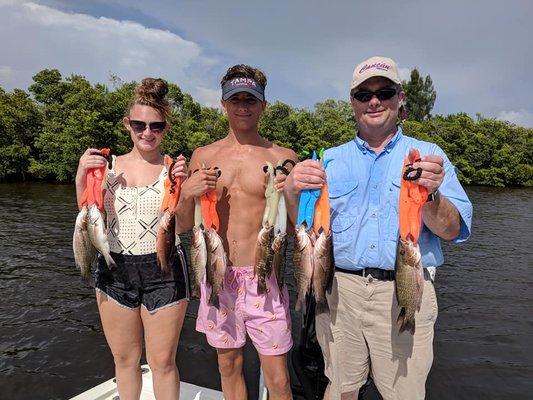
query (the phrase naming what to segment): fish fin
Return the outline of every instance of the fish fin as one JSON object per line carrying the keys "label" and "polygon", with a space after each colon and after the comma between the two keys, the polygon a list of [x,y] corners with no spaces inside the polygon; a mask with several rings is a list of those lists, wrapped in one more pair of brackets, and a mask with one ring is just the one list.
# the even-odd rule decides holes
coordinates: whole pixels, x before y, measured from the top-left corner
{"label": "fish fin", "polygon": [[257,293],[261,295],[265,294],[267,291],[266,283],[264,279],[261,277],[258,278],[257,287]]}
{"label": "fish fin", "polygon": [[173,265],[175,261],[176,253],[177,255],[176,247],[173,245],[169,256],[167,260],[166,261],[165,259],[166,263],[162,268],[162,272],[166,273],[165,274],[165,275],[168,274],[170,269],[169,266]]}
{"label": "fish fin", "polygon": [[111,270],[115,270],[117,267],[117,266],[112,257],[110,256],[112,255],[106,255],[108,256],[104,256],[106,263],[110,271]]}
{"label": "fish fin", "polygon": [[334,275],[334,269],[333,265],[331,265],[328,272],[326,285],[326,289],[329,294],[331,294],[333,285]]}
{"label": "fish fin", "polygon": [[295,304],[295,310],[298,311],[302,310],[302,305],[303,303],[302,298],[301,300],[299,295]]}
{"label": "fish fin", "polygon": [[403,306],[398,317],[397,322],[399,325],[399,332],[401,333],[407,330],[413,335],[414,335],[415,331],[415,322],[413,318],[413,320],[409,320],[406,315],[406,310]]}
{"label": "fish fin", "polygon": [[[199,299],[200,297],[200,293],[199,288],[200,287],[196,286],[196,282],[193,286],[191,283],[191,298],[195,299]],[[191,282],[192,284],[192,281]]]}
{"label": "fish fin", "polygon": [[422,273],[418,274],[417,281],[417,286],[418,284],[417,291],[417,311],[420,311],[422,300],[424,285],[424,272],[423,268],[421,268],[421,272]]}
{"label": "fish fin", "polygon": [[326,298],[316,302],[316,315],[329,311],[329,306]]}
{"label": "fish fin", "polygon": [[82,283],[90,287],[95,287],[95,283],[94,278],[91,273],[87,275],[82,275],[81,277]]}
{"label": "fish fin", "polygon": [[210,306],[214,306],[215,308],[219,309],[220,304],[219,303],[219,297],[217,293],[215,296],[215,292],[213,288],[211,288],[211,293],[209,298],[208,303]]}

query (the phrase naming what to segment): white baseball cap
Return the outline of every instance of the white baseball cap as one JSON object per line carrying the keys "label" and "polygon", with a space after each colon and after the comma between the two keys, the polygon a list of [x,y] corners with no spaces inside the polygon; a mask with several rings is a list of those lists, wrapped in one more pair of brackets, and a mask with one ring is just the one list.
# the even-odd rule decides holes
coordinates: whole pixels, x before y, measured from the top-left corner
{"label": "white baseball cap", "polygon": [[390,79],[393,82],[397,84],[401,84],[401,81],[396,63],[390,58],[378,56],[374,56],[357,65],[354,70],[351,85],[352,90],[368,79],[373,77],[380,76]]}

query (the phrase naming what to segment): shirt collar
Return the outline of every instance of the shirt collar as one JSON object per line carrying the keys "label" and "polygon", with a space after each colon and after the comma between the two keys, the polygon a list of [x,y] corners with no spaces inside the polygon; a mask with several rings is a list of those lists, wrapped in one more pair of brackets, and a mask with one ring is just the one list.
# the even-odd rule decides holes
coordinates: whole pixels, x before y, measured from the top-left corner
{"label": "shirt collar", "polygon": [[[403,135],[402,127],[398,126],[396,132],[389,142],[385,146],[383,151],[385,151],[388,153],[393,149],[396,144],[401,138]],[[369,151],[374,152],[374,151],[369,145],[366,141],[363,140],[356,134],[355,141],[358,149],[365,154]]]}

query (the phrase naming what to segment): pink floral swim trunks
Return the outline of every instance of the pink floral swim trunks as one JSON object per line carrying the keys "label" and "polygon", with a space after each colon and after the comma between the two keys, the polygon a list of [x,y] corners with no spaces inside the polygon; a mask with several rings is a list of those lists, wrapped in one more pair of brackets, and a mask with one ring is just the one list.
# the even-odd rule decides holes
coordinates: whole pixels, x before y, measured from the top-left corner
{"label": "pink floral swim trunks", "polygon": [[207,302],[212,289],[204,281],[201,286],[201,296],[196,325],[196,330],[205,334],[209,344],[216,348],[239,348],[244,347],[247,333],[258,352],[263,355],[279,355],[287,353],[291,348],[293,344],[291,333],[291,322],[289,310],[289,298],[286,286],[283,287],[281,297],[274,272],[267,281],[267,293],[263,295],[257,295],[257,279],[254,275],[253,267],[230,267],[225,277],[223,290],[219,295],[220,307],[209,306]]}

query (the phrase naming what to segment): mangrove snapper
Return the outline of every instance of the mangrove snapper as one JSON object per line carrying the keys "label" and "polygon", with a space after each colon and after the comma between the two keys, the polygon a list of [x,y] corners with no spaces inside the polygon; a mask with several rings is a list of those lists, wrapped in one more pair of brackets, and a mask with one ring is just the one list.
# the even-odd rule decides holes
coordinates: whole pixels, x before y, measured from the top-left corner
{"label": "mangrove snapper", "polygon": [[281,297],[283,292],[282,289],[284,284],[285,262],[285,257],[287,245],[287,237],[286,233],[279,233],[275,235],[272,244],[273,257],[272,260],[272,268],[273,272],[274,270]]}
{"label": "mangrove snapper", "polygon": [[110,254],[110,248],[106,232],[104,216],[96,204],[92,204],[88,210],[87,227],[88,235],[92,244],[100,254],[104,257],[109,269],[115,269],[116,265]]}
{"label": "mangrove snapper", "polygon": [[87,206],[83,206],[77,215],[73,237],[73,248],[75,263],[81,273],[82,278],[86,281],[90,280],[91,267],[96,259],[97,253],[96,249],[90,240],[87,225],[88,210]]}
{"label": "mangrove snapper", "polygon": [[211,287],[211,293],[208,304],[217,308],[219,307],[219,294],[223,288],[223,284],[227,267],[227,262],[226,255],[221,238],[214,229],[210,228],[205,232],[206,236],[207,258],[207,281]]}
{"label": "mangrove snapper", "polygon": [[167,208],[164,212],[160,220],[156,238],[156,246],[157,262],[162,271],[167,271],[169,264],[172,264],[176,252],[175,245],[175,213]]}
{"label": "mangrove snapper", "polygon": [[202,281],[205,275],[208,258],[206,241],[204,231],[200,226],[194,226],[192,231],[191,248],[191,267],[192,271],[191,288],[191,293],[193,297],[200,298],[200,289]]}
{"label": "mangrove snapper", "polygon": [[423,269],[421,263],[421,253],[418,245],[410,241],[399,238],[397,247],[395,267],[395,275],[396,293],[399,307],[401,308],[397,321],[400,327],[400,333],[406,330],[414,334],[415,330],[415,312],[420,310],[424,284]]}
{"label": "mangrove snapper", "polygon": [[329,310],[326,297],[326,290],[330,289],[333,277],[334,269],[332,248],[332,236],[330,231],[327,235],[324,231],[322,231],[315,242],[314,249],[314,258],[313,279],[312,283],[314,296],[316,301],[316,313],[318,314]]}
{"label": "mangrove snapper", "polygon": [[273,255],[272,248],[272,240],[273,226],[266,227],[263,227],[258,234],[255,252],[255,268],[254,272],[257,277],[257,294],[265,294],[267,289],[266,284],[266,279],[270,276],[272,269],[272,259]]}
{"label": "mangrove snapper", "polygon": [[312,240],[306,231],[305,226],[302,224],[297,228],[294,245],[294,260],[295,276],[297,288],[297,299],[295,307],[297,311],[301,310],[305,303],[306,295],[310,292],[314,266],[313,253],[313,247]]}

